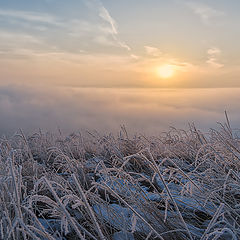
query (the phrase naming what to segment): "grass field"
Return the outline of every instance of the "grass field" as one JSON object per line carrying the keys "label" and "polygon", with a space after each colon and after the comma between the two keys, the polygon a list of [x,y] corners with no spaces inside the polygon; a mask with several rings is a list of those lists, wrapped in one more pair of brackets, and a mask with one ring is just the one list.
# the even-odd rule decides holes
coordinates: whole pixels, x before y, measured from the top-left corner
{"label": "grass field", "polygon": [[192,125],[185,131],[172,128],[166,133],[150,137],[139,135],[130,138],[126,130],[123,126],[118,136],[108,135],[102,136],[95,132],[82,134],[75,133],[63,138],[61,133],[54,134],[38,132],[27,138],[22,131],[8,139],[1,137],[0,145],[0,239],[112,239],[116,240],[127,239],[213,239],[240,239],[240,139],[237,134],[237,130],[232,130],[226,115],[226,123],[217,125],[217,130],[210,129],[208,133],[203,134]]}

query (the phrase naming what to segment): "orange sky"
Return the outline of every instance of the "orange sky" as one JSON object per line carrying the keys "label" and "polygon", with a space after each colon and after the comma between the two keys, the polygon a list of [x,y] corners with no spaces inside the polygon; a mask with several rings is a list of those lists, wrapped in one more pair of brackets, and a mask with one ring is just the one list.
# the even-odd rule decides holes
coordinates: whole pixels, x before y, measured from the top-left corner
{"label": "orange sky", "polygon": [[[20,2],[16,0],[0,1],[0,71],[0,84],[22,84],[63,86],[118,87],[235,87],[239,87],[240,70],[239,65],[239,45],[240,33],[237,27],[239,15],[237,11],[240,3],[228,4],[223,0],[203,1],[156,1],[152,0],[140,2],[136,0],[112,2],[105,0],[79,0],[61,1],[45,0],[38,3],[26,0]],[[165,78],[159,74],[159,68],[166,65],[171,66],[174,72],[171,77]]]}

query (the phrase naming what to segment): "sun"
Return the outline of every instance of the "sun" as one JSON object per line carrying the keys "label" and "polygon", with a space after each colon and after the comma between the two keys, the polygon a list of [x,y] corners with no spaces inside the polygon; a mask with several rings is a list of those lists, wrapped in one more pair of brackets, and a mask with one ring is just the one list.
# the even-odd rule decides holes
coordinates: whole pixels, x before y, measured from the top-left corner
{"label": "sun", "polygon": [[164,64],[166,65],[163,65],[157,68],[157,75],[162,78],[170,78],[174,75],[175,71],[174,66],[168,64]]}

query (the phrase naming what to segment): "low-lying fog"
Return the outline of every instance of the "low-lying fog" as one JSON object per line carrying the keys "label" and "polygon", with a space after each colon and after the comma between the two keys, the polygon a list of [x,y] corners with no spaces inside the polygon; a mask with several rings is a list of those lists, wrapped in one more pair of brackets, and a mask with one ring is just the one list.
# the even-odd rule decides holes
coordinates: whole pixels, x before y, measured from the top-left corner
{"label": "low-lying fog", "polygon": [[32,133],[40,128],[46,131],[56,131],[59,127],[65,133],[70,133],[74,131],[91,130],[96,130],[102,133],[117,132],[123,123],[130,133],[140,132],[147,134],[157,134],[164,130],[168,130],[169,126],[186,129],[189,123],[194,122],[197,127],[205,131],[212,127],[217,127],[216,122],[224,122],[224,110],[227,110],[233,127],[240,127],[240,117],[239,107],[240,103],[240,89],[172,89],[154,89],[130,88],[126,89],[118,88],[69,88],[65,87],[45,88],[34,88],[23,86],[6,86],[0,88],[0,133],[9,135],[21,128],[27,133]]}

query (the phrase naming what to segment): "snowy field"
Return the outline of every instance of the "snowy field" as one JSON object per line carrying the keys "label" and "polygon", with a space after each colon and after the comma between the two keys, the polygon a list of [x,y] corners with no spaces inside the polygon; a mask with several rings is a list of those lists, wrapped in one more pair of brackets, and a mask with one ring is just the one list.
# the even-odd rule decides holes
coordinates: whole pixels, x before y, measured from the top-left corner
{"label": "snowy field", "polygon": [[44,133],[40,131],[28,137],[21,132],[8,139],[1,137],[0,145],[0,239],[72,239],[111,239],[115,240],[132,239],[199,239],[203,240],[230,239],[236,240],[240,238],[240,143],[237,130],[232,130],[227,118],[225,124],[219,125],[216,130],[211,129],[207,134],[203,134],[192,125],[185,131],[172,128],[169,132],[163,133],[159,136],[146,137],[140,134],[130,138],[124,126],[118,135],[102,135],[95,132],[82,134],[78,133],[65,137],[60,132],[56,134]]}

